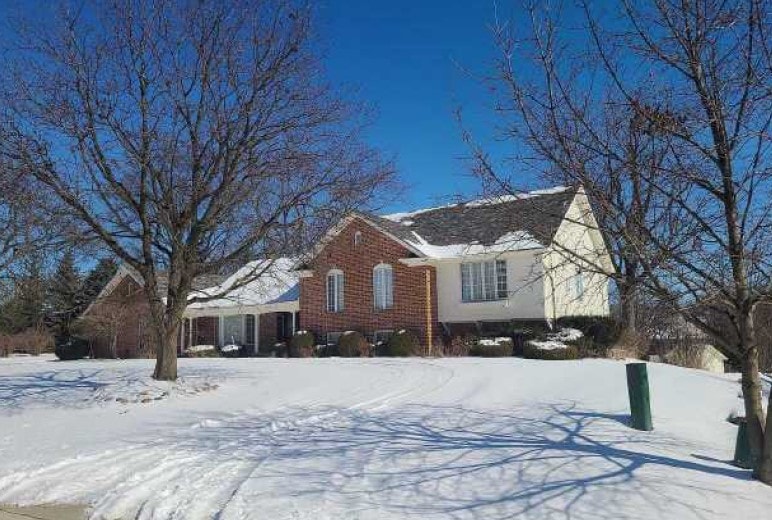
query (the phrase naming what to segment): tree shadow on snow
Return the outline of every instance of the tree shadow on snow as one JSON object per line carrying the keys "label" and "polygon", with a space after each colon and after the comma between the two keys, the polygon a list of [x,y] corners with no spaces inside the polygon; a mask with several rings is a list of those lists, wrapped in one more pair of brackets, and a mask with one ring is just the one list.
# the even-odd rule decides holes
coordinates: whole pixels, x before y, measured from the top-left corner
{"label": "tree shadow on snow", "polygon": [[621,427],[626,417],[578,410],[572,402],[548,406],[489,411],[470,410],[462,407],[407,406],[381,412],[328,408],[292,409],[272,415],[234,416],[194,430],[177,440],[175,449],[210,452],[211,456],[231,460],[236,457],[253,464],[254,471],[241,482],[231,483],[236,495],[241,487],[251,487],[251,501],[302,499],[336,504],[345,509],[391,510],[398,516],[497,519],[521,517],[556,518],[613,518],[647,516],[641,508],[672,517],[679,508],[691,517],[711,516],[705,497],[723,494],[738,501],[724,485],[737,479],[749,480],[749,472],[672,455],[683,442]]}
{"label": "tree shadow on snow", "polygon": [[72,404],[73,396],[86,392],[94,392],[108,385],[99,381],[102,370],[88,370],[46,371],[0,377],[0,401],[7,410],[20,408],[33,402],[44,403],[55,407]]}

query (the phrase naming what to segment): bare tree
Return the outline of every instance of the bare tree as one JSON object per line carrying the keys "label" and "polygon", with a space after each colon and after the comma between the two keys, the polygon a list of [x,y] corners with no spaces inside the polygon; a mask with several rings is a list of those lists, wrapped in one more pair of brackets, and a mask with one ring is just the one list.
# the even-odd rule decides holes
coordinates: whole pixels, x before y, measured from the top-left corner
{"label": "bare tree", "polygon": [[[772,189],[770,156],[772,111],[772,14],[763,0],[654,0],[635,2],[624,0],[616,12],[598,12],[586,1],[569,14],[546,2],[527,6],[529,22],[523,32],[513,24],[497,23],[495,37],[502,55],[491,83],[496,86],[505,136],[517,142],[542,173],[585,186],[600,215],[598,224],[617,253],[615,279],[621,288],[631,285],[659,299],[708,334],[719,349],[742,368],[742,386],[752,452],[758,461],[755,476],[772,485],[772,414],[764,418],[759,370],[759,348],[753,318],[758,305],[769,301],[771,248],[769,199]],[[510,191],[522,180],[501,170],[480,147],[473,147],[480,175],[501,190]]]}
{"label": "bare tree", "polygon": [[42,250],[53,244],[56,234],[53,229],[46,225],[45,212],[38,193],[20,174],[0,160],[0,283],[8,283],[17,265],[31,254]]}
{"label": "bare tree", "polygon": [[[44,184],[121,260],[140,273],[149,300],[150,326],[157,354],[154,378],[173,380],[177,376],[176,340],[185,306],[206,296],[191,291],[195,276],[226,271],[253,258],[267,259],[229,288],[234,289],[261,275],[296,237],[311,238],[308,230],[322,228],[352,207],[372,201],[379,189],[392,180],[392,166],[360,140],[365,112],[359,104],[347,103],[326,83],[316,55],[311,8],[292,0],[168,1],[114,1],[64,9],[53,28],[18,25],[18,46],[7,54],[11,80],[3,98],[5,124],[0,155]],[[159,292],[159,271],[165,269],[169,284],[164,294]]]}

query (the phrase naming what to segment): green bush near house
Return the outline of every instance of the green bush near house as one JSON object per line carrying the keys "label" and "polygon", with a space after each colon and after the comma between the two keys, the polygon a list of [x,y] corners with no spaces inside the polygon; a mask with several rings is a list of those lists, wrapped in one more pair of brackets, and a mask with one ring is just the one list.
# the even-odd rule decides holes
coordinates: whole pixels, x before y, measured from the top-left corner
{"label": "green bush near house", "polygon": [[339,338],[337,344],[337,354],[341,357],[370,357],[371,346],[364,336],[360,332],[354,331],[345,331]]}
{"label": "green bush near house", "polygon": [[306,331],[298,331],[291,337],[289,348],[289,357],[298,358],[304,358],[313,357],[315,350],[315,338],[312,332]]}
{"label": "green bush near house", "polygon": [[469,354],[470,356],[481,357],[509,357],[513,355],[513,348],[514,344],[511,338],[502,338],[490,339],[479,339],[471,346]]}
{"label": "green bush near house", "polygon": [[408,330],[400,330],[391,335],[383,350],[383,355],[391,357],[404,357],[421,355],[422,352],[420,344],[415,334]]}
{"label": "green bush near house", "polygon": [[548,323],[544,320],[519,320],[510,322],[507,331],[507,335],[513,338],[513,356],[524,356],[524,345],[531,340],[543,338],[551,330]]}
{"label": "green bush near house", "polygon": [[524,346],[524,357],[528,359],[553,360],[571,360],[579,358],[579,352],[577,346],[569,344],[566,344],[565,348],[545,349],[541,349],[527,342]]}
{"label": "green bush near house", "polygon": [[90,353],[90,346],[88,341],[82,338],[70,336],[68,337],[58,338],[55,347],[55,354],[59,360],[65,361],[68,360],[77,360],[87,357]]}
{"label": "green bush near house", "polygon": [[558,319],[556,329],[565,328],[572,328],[580,330],[584,335],[585,338],[589,339],[596,345],[606,347],[613,346],[618,340],[622,331],[622,327],[618,320],[612,317],[578,316],[566,316]]}

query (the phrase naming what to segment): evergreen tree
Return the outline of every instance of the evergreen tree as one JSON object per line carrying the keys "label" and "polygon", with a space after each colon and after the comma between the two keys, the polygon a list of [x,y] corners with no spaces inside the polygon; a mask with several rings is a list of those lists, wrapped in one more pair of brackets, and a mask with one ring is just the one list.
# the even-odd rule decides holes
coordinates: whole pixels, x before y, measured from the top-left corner
{"label": "evergreen tree", "polygon": [[115,274],[118,268],[117,264],[111,257],[100,259],[95,267],[89,273],[83,281],[81,293],[81,307],[78,311],[83,312],[88,305],[93,302],[105,286],[112,278]]}
{"label": "evergreen tree", "polygon": [[62,257],[50,283],[47,306],[54,334],[58,336],[69,336],[70,325],[78,315],[82,306],[82,292],[80,276],[75,266],[74,256],[71,251],[67,251]]}
{"label": "evergreen tree", "polygon": [[25,263],[23,272],[13,281],[13,289],[11,297],[5,303],[0,310],[1,322],[0,327],[6,333],[17,333],[33,328],[38,328],[44,326],[46,291],[43,276],[42,262],[38,259],[31,259]]}

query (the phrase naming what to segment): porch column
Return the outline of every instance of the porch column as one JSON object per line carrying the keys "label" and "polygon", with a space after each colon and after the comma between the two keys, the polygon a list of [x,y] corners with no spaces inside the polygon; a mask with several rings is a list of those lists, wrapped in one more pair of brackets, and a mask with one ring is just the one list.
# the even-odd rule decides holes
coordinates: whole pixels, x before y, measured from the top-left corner
{"label": "porch column", "polygon": [[218,319],[218,337],[217,341],[219,342],[219,346],[223,346],[225,345],[224,336],[224,316],[219,314]]}
{"label": "porch column", "polygon": [[260,314],[258,313],[253,316],[255,317],[254,322],[254,348],[255,354],[259,353],[260,334]]}
{"label": "porch column", "polygon": [[293,337],[296,332],[296,314],[293,310],[291,313],[291,326],[292,324],[291,330]]}
{"label": "porch column", "polygon": [[193,345],[193,332],[194,318],[188,318],[188,348],[192,347]]}

